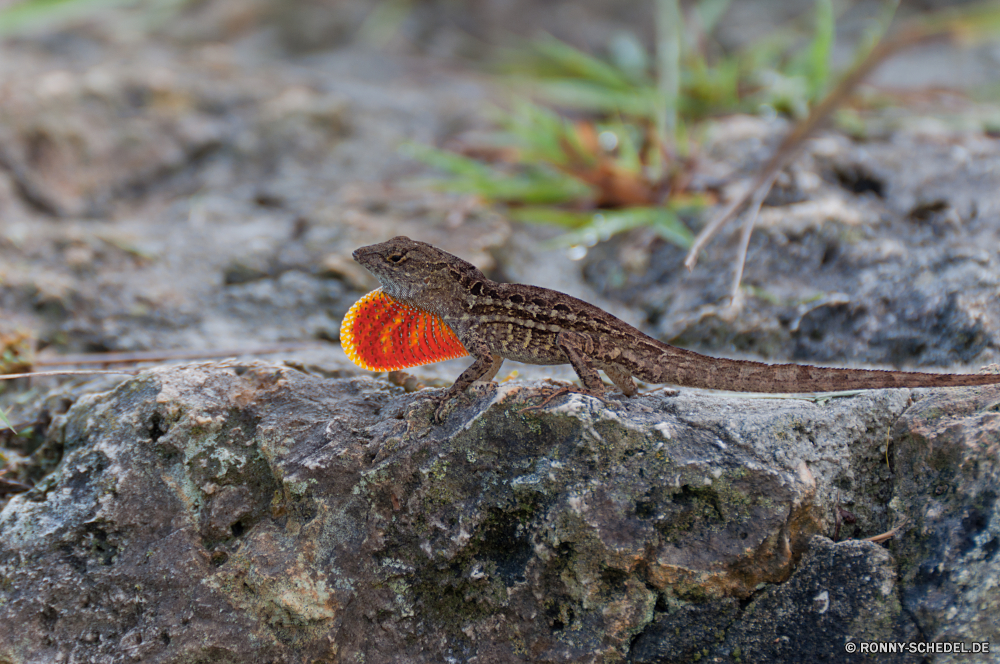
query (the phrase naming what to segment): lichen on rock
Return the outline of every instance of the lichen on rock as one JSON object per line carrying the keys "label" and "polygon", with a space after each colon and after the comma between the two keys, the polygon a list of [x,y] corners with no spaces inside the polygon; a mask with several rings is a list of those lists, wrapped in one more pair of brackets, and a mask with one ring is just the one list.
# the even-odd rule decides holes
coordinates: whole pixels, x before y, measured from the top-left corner
{"label": "lichen on rock", "polygon": [[[875,532],[890,515],[864,503],[882,496],[867,484],[898,481],[891,473],[880,479],[871,459],[884,460],[885,433],[906,407],[905,392],[875,392],[824,402],[716,396],[649,396],[618,402],[571,394],[540,410],[523,410],[545,394],[532,384],[505,383],[470,391],[444,425],[432,424],[433,402],[371,378],[325,379],[278,363],[229,361],[155,369],[107,391],[81,398],[49,426],[47,445],[58,439],[65,450],[54,472],[30,492],[13,498],[0,514],[0,619],[18,628],[0,633],[0,662],[109,659],[124,651],[152,661],[238,660],[413,662],[484,657],[494,662],[676,661],[712,653],[726,661],[779,661],[787,652],[766,645],[783,632],[800,635],[813,614],[804,594],[829,599],[831,613],[811,642],[815,652],[846,635],[909,639],[915,628],[900,610],[921,586],[896,587],[894,558],[877,544],[832,543],[815,535],[833,533],[835,499],[859,512],[858,527]],[[919,576],[922,563],[907,544],[903,578]],[[990,544],[977,530],[968,553],[986,560]],[[836,572],[844,579],[814,588],[816,578]],[[854,593],[858,573],[879,580]],[[901,458],[900,423],[896,430],[896,464],[912,463]],[[691,629],[686,646],[670,634]]]}

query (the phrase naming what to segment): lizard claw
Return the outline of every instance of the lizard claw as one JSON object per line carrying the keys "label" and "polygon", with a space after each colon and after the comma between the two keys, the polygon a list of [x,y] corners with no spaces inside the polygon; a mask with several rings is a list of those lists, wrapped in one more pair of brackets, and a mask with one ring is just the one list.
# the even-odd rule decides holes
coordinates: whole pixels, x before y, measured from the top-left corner
{"label": "lizard claw", "polygon": [[432,401],[438,402],[432,417],[432,421],[437,424],[443,423],[446,417],[447,412],[451,409],[452,403],[454,396],[448,390],[445,393],[439,396],[432,397]]}
{"label": "lizard claw", "polygon": [[440,403],[435,410],[432,418],[435,423],[440,424],[444,422],[445,418],[445,412],[450,401],[446,399],[442,399]]}
{"label": "lizard claw", "polygon": [[[440,400],[440,404],[437,407],[434,414],[434,421],[441,424],[444,421],[445,415],[452,405],[453,401],[463,398],[463,392],[455,393],[450,389],[440,396],[435,398]],[[495,389],[497,383],[491,382],[485,384],[477,383],[467,388],[469,391],[477,393],[482,390],[486,390]]]}
{"label": "lizard claw", "polygon": [[607,404],[607,400],[604,395],[588,389],[571,386],[563,386],[555,390],[547,396],[538,404],[522,408],[518,412],[519,414],[527,411],[540,409],[544,407],[555,398],[564,394],[572,393],[588,395],[596,398]]}

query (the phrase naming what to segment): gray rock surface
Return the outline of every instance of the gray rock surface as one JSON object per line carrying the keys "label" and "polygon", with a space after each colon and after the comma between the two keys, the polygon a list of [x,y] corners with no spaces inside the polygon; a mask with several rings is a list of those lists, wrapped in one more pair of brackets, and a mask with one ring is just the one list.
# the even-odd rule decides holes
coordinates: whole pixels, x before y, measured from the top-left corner
{"label": "gray rock surface", "polygon": [[[997,552],[1000,547],[1000,514],[997,509],[1000,442],[1000,395],[991,391],[961,395],[943,395],[938,399],[920,402],[903,414],[896,426],[895,460],[899,478],[891,506],[912,521],[911,536],[898,541],[897,549],[905,610],[913,617],[925,639],[933,641],[981,641],[1000,642],[1000,597]],[[936,662],[962,662],[965,655],[941,655]],[[990,661],[1000,660],[997,652]]]}
{"label": "gray rock surface", "polygon": [[[875,391],[821,402],[700,395],[650,395],[620,403],[572,394],[532,411],[547,390],[511,382],[474,389],[441,426],[431,425],[432,401],[371,378],[328,379],[280,364],[229,361],[153,369],[108,391],[85,394],[46,427],[39,453],[58,454],[58,465],[33,490],[10,499],[0,514],[0,623],[0,662],[100,661],[409,662],[672,662],[710,655],[717,661],[839,661],[846,638],[909,640],[954,621],[950,611],[993,591],[968,587],[938,572],[930,591],[921,566],[942,557],[966,555],[987,575],[991,508],[970,519],[965,501],[937,508],[942,529],[966,519],[969,545],[955,553],[930,551],[920,530],[904,531],[902,586],[893,556],[879,545],[815,538],[834,533],[837,501],[857,513],[857,532],[874,536],[901,513],[920,520],[920,490],[886,466],[887,439],[897,468],[921,463],[921,445],[909,445],[922,413],[959,413],[971,433],[990,437],[1000,390],[988,389],[929,394],[907,411],[912,395],[905,391]],[[969,629],[947,632],[961,637],[993,635],[991,614],[964,617]],[[884,510],[895,486],[897,515]],[[989,492],[989,477],[968,482]],[[971,445],[968,455],[989,453]]]}
{"label": "gray rock surface", "polygon": [[[625,237],[595,248],[584,262],[587,278],[605,297],[619,298],[648,312],[659,337],[677,345],[802,362],[917,367],[982,366],[1000,360],[1000,308],[995,305],[1000,282],[1000,200],[993,185],[1000,165],[1000,142],[977,131],[953,131],[933,122],[930,127],[894,132],[885,140],[857,142],[836,133],[817,138],[786,173],[762,210],[749,250],[744,280],[746,299],[739,316],[728,315],[725,297],[730,288],[735,237],[721,237],[707,249],[693,273],[683,269],[684,250]],[[782,128],[750,118],[721,125],[711,154],[731,168],[724,175],[731,180],[756,172]]]}
{"label": "gray rock surface", "polygon": [[[633,645],[631,662],[692,662],[700,655],[710,661],[786,662],[852,661],[845,647],[849,643],[903,641],[913,641],[919,639],[917,627],[907,613],[901,610],[895,561],[890,553],[877,544],[855,540],[836,543],[817,535],[809,542],[809,550],[791,577],[784,583],[761,590],[744,609],[734,600],[682,606],[659,614]],[[924,658],[907,653],[895,653],[878,659],[883,662],[921,662]]]}

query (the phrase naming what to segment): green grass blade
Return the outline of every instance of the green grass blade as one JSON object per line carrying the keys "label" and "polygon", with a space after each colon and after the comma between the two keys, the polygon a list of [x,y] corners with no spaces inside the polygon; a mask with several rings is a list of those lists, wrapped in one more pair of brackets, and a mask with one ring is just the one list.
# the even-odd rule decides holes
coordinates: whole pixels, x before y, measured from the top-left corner
{"label": "green grass blade", "polygon": [[829,76],[830,58],[835,35],[835,22],[833,8],[831,0],[816,0],[816,31],[807,53],[807,68],[806,75],[809,82],[809,95],[811,100],[819,99],[824,93]]}
{"label": "green grass blade", "polygon": [[564,119],[551,110],[529,102],[519,102],[514,112],[507,117],[505,124],[508,139],[506,142],[521,149],[520,161],[524,163],[547,162],[557,165],[565,164],[569,159],[563,143],[568,140],[572,145],[575,140]]}
{"label": "green grass blade", "polygon": [[648,85],[652,83],[649,77],[650,65],[649,55],[639,38],[633,32],[623,31],[615,34],[609,42],[608,46],[611,59],[615,66],[628,77],[633,84],[640,85]]}
{"label": "green grass blade", "polygon": [[593,82],[579,79],[562,78],[540,81],[529,87],[548,102],[556,105],[599,114],[611,114],[618,113],[631,117],[654,119],[659,109],[658,94],[655,88],[635,86],[629,89],[611,89]]}
{"label": "green grass blade", "polygon": [[713,32],[716,25],[728,9],[732,0],[699,0],[695,8],[700,22],[700,28],[704,34],[709,34]]}
{"label": "green grass blade", "polygon": [[589,223],[557,238],[554,242],[564,246],[582,245],[591,246],[600,241],[606,241],[616,234],[641,227],[648,226],[665,240],[687,249],[693,241],[692,234],[672,210],[664,207],[642,207],[619,210],[593,212]]}
{"label": "green grass blade", "polygon": [[551,36],[547,36],[534,44],[535,49],[541,57],[558,67],[565,75],[590,80],[611,88],[626,89],[631,87],[632,83],[626,75],[615,67],[599,59],[573,47]]}
{"label": "green grass blade", "polygon": [[428,146],[415,143],[405,143],[400,148],[401,153],[405,156],[422,162],[437,169],[459,176],[467,178],[489,178],[494,176],[494,171],[483,163],[467,157]]}
{"label": "green grass blade", "polygon": [[574,211],[545,206],[526,206],[508,210],[507,215],[510,219],[525,223],[552,225],[573,229],[585,226],[591,222],[594,215],[592,211],[588,212]]}
{"label": "green grass blade", "polygon": [[17,433],[14,428],[7,416],[1,408],[0,410],[0,422],[12,431],[17,435]]}
{"label": "green grass blade", "polygon": [[514,174],[504,173],[473,159],[428,146],[411,143],[400,147],[403,154],[451,175],[435,183],[439,189],[455,193],[479,195],[490,201],[533,204],[558,203],[589,198],[593,193],[591,187],[578,179],[543,164],[522,167],[524,171]]}
{"label": "green grass blade", "polygon": [[0,10],[0,35],[15,34],[58,22],[80,18],[95,10],[116,5],[135,4],[138,0],[23,0]]}
{"label": "green grass blade", "polygon": [[691,232],[673,211],[668,209],[659,208],[652,224],[652,229],[664,240],[682,248],[686,249],[690,247],[694,238]]}
{"label": "green grass blade", "polygon": [[868,57],[872,50],[886,34],[895,16],[896,11],[899,5],[899,0],[884,0],[876,20],[870,21],[854,49],[852,65],[856,65]]}
{"label": "green grass blade", "polygon": [[643,165],[639,151],[639,147],[643,138],[634,128],[619,122],[601,129],[613,132],[617,138],[618,151],[615,160],[616,164],[624,170],[637,176],[641,174]]}
{"label": "green grass blade", "polygon": [[682,75],[682,92],[679,102],[679,115],[689,119],[695,119],[723,113],[746,110],[746,102],[740,97],[739,90],[741,67],[738,57],[725,57],[709,66],[699,58],[690,60]]}
{"label": "green grass blade", "polygon": [[523,174],[500,178],[488,183],[479,183],[481,193],[487,198],[497,201],[534,205],[541,204],[554,204],[586,199],[592,196],[592,189],[586,184],[571,176],[539,167]]}
{"label": "green grass blade", "polygon": [[680,95],[681,65],[681,39],[683,23],[678,0],[656,0],[657,64],[657,82],[660,95],[660,110],[657,127],[661,137],[672,138],[675,129],[678,104]]}

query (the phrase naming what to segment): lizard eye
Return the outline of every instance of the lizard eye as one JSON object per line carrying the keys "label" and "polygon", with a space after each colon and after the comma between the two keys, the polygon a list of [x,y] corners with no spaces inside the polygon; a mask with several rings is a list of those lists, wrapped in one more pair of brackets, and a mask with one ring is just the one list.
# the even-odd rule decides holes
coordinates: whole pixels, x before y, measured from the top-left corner
{"label": "lizard eye", "polygon": [[401,253],[395,253],[388,256],[387,258],[390,262],[395,263],[400,263],[405,257],[405,253],[399,252]]}

